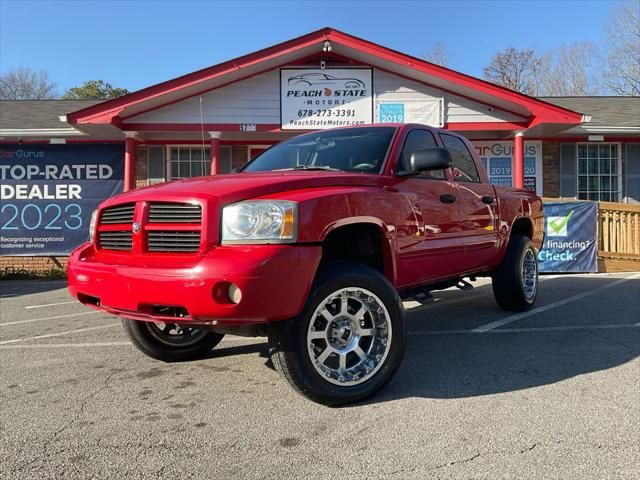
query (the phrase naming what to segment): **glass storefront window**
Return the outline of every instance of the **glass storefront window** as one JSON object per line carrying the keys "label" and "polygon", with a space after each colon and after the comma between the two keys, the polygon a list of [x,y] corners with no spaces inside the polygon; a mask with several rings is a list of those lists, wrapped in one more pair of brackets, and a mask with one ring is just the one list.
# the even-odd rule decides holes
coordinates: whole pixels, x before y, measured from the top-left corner
{"label": "glass storefront window", "polygon": [[578,175],[577,179],[578,195],[579,199],[599,201],[619,201],[621,180],[618,173],[620,160],[618,144],[610,143],[584,143],[578,144],[577,153],[577,167]]}
{"label": "glass storefront window", "polygon": [[170,153],[169,157],[171,165],[170,169],[171,175],[171,179],[174,180],[206,175],[208,174],[210,166],[210,151],[209,147],[195,146],[180,146],[178,147],[170,147]]}

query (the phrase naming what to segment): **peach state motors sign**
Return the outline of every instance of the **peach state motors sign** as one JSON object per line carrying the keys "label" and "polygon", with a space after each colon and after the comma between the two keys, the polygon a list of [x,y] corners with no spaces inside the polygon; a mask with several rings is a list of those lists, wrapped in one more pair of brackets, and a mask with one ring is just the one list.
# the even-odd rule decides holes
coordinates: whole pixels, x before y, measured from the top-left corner
{"label": "peach state motors sign", "polygon": [[299,69],[280,69],[281,91],[281,128],[292,130],[313,130],[373,123],[372,69],[319,69],[301,68]]}

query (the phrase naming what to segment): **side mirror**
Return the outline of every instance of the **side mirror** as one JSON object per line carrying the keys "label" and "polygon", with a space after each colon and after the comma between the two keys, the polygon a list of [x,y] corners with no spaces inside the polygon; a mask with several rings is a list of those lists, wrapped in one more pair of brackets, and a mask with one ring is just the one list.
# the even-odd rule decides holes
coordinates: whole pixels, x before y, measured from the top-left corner
{"label": "side mirror", "polygon": [[449,151],[442,148],[431,148],[414,151],[405,167],[405,171],[399,173],[402,175],[414,175],[424,171],[441,170],[448,168],[452,166],[452,159]]}

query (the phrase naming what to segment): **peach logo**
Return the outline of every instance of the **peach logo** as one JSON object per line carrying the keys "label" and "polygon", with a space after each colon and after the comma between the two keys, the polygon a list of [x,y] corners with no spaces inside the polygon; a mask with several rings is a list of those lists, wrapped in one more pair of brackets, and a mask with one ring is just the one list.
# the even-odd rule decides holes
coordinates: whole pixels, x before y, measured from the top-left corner
{"label": "peach logo", "polygon": [[324,95],[328,97],[332,95],[332,90],[328,88],[324,88]]}

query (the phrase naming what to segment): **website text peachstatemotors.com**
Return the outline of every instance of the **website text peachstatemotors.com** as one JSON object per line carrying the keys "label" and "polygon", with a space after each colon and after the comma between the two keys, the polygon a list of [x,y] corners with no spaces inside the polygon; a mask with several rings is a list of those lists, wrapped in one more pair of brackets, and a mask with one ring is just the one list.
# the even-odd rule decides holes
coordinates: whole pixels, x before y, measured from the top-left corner
{"label": "website text peachstatemotors.com", "polygon": [[348,126],[365,125],[365,120],[341,119],[325,119],[319,120],[311,118],[307,118],[309,119],[293,120],[289,122],[288,126],[320,127],[331,127]]}

